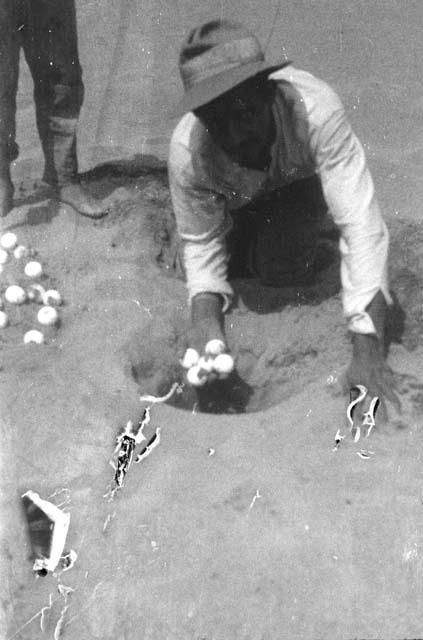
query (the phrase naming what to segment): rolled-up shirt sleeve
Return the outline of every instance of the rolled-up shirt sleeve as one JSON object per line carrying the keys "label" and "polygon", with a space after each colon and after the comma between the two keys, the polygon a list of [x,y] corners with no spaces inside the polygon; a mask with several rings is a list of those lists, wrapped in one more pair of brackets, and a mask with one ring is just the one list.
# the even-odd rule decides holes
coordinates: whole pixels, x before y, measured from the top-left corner
{"label": "rolled-up shirt sleeve", "polygon": [[348,328],[353,332],[367,334],[376,333],[373,321],[365,310],[378,291],[382,292],[388,304],[393,304],[389,293],[387,268],[389,237],[387,228],[382,216],[375,192],[373,181],[368,168],[363,147],[355,135],[341,105],[323,125],[311,136],[312,150],[319,173],[325,198],[331,214],[341,233],[340,242],[342,297],[344,313],[348,321]]}
{"label": "rolled-up shirt sleeve", "polygon": [[198,175],[192,165],[191,152],[181,144],[175,143],[171,146],[169,160],[169,181],[173,207],[176,219],[186,277],[189,301],[197,294],[207,292],[220,294],[224,301],[224,312],[228,307],[233,295],[233,290],[227,279],[227,268],[228,258],[225,237],[231,226],[231,219],[228,213],[225,197],[210,187],[206,176]]}

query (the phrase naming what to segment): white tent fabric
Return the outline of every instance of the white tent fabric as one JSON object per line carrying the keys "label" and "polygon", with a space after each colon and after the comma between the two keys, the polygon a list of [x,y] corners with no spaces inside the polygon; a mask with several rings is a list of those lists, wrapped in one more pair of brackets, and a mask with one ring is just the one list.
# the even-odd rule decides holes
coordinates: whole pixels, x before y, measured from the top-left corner
{"label": "white tent fabric", "polygon": [[[380,123],[380,117],[376,122],[363,111],[369,107],[374,92],[384,86],[404,85],[404,80],[420,77],[419,61],[422,57],[421,22],[421,0],[393,0],[387,4],[367,0],[274,0],[118,0],[76,0],[79,34],[79,51],[84,73],[85,99],[79,125],[78,148],[81,171],[106,161],[133,157],[139,154],[151,154],[162,160],[166,160],[169,137],[175,124],[166,113],[182,92],[177,65],[178,52],[183,38],[191,27],[218,16],[240,20],[255,32],[266,49],[269,61],[273,63],[287,58],[328,81],[338,90],[351,113],[358,116],[355,126],[372,136]],[[39,175],[42,160],[33,117],[32,88],[28,71],[22,63],[19,99],[18,133],[21,155],[19,160],[20,174]]]}

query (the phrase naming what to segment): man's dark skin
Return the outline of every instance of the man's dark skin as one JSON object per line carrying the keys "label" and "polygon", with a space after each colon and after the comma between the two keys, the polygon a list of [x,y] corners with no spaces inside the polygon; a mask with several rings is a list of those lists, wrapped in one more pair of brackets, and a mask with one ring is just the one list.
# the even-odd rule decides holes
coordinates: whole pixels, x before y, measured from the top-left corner
{"label": "man's dark skin", "polygon": [[[266,170],[270,162],[270,150],[275,138],[275,125],[271,108],[274,95],[274,84],[263,77],[256,76],[204,106],[196,110],[195,114],[205,126],[213,140],[237,164],[257,170]],[[355,385],[360,384],[365,386],[369,392],[362,409],[367,411],[372,397],[377,396],[381,399],[380,415],[386,419],[386,406],[383,399],[390,401],[399,409],[399,401],[396,395],[393,374],[386,364],[383,350],[387,305],[383,293],[379,291],[366,309],[374,324],[377,335],[352,334],[353,353],[351,362],[344,376],[344,387],[346,392]],[[223,300],[220,295],[210,292],[204,292],[195,296],[192,301],[191,314],[190,346],[202,353],[207,342],[214,338],[220,338],[226,343],[224,328]]]}

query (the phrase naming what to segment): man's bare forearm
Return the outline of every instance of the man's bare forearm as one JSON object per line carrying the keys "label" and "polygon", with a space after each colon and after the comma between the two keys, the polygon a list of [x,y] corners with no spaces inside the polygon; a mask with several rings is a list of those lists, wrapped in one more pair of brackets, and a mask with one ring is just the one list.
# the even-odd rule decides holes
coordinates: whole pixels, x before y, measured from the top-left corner
{"label": "man's bare forearm", "polygon": [[214,323],[218,323],[221,328],[223,327],[223,299],[220,294],[209,292],[204,292],[199,294],[198,294],[192,299],[191,308],[191,318],[193,323],[201,322],[207,319]]}

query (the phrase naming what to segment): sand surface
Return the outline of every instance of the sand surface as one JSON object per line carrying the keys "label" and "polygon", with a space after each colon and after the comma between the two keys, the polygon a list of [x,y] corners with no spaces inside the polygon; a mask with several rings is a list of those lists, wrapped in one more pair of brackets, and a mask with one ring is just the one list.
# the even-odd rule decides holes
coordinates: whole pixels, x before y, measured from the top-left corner
{"label": "sand surface", "polygon": [[[398,638],[423,638],[423,469],[421,464],[423,408],[423,233],[421,215],[423,150],[421,56],[422,9],[420,2],[328,2],[287,2],[271,33],[275,4],[268,3],[266,18],[255,14],[250,1],[245,14],[264,42],[270,34],[269,55],[275,60],[279,50],[335,85],[365,146],[392,239],[390,262],[391,284],[406,317],[398,316],[388,361],[397,374],[403,410],[386,425],[379,422],[368,440],[355,444],[347,437],[336,452],[332,451],[337,428],[345,428],[347,399],[339,391],[339,380],[350,358],[350,345],[342,315],[336,262],[320,273],[314,286],[299,290],[259,289],[254,281],[236,281],[237,303],[227,318],[228,338],[237,357],[240,379],[236,401],[225,405],[223,413],[201,413],[191,395],[176,396],[176,405],[152,405],[148,436],[160,427],[160,443],[144,461],[131,466],[121,490],[108,496],[114,469],[109,465],[117,436],[129,419],[138,420],[145,406],[139,394],[165,392],[181,374],[178,362],[188,318],[184,283],[172,275],[173,248],[167,244],[166,224],[172,217],[165,167],[146,153],[163,158],[172,121],[154,121],[155,107],[177,96],[174,53],[189,20],[214,14],[209,3],[178,2],[177,19],[163,2],[147,2],[143,19],[129,2],[133,19],[120,21],[104,3],[80,3],[80,47],[87,88],[80,138],[80,155],[88,189],[110,201],[111,214],[97,223],[77,216],[70,207],[56,205],[36,179],[41,170],[28,75],[23,71],[19,101],[20,157],[15,165],[16,207],[5,222],[22,243],[32,246],[44,267],[43,286],[58,288],[64,297],[59,326],[46,332],[46,344],[23,346],[22,334],[36,325],[34,303],[10,309],[11,326],[1,332],[1,450],[2,606],[1,639],[216,640]],[[71,514],[66,548],[76,550],[78,559],[69,571],[35,579],[19,496],[30,488]],[[160,100],[159,84],[146,94],[147,72],[135,43],[141,23],[155,53],[150,74],[168,88]],[[8,264],[1,277],[2,292],[9,281],[28,283],[19,264]],[[116,56],[127,71],[109,82],[110,64],[99,65],[99,56]],[[121,24],[128,25],[128,39],[116,55],[116,35]],[[143,122],[137,121],[135,104],[143,93],[147,111]],[[221,3],[218,10],[233,17],[241,3]],[[356,455],[362,447],[373,452],[367,460]]]}

